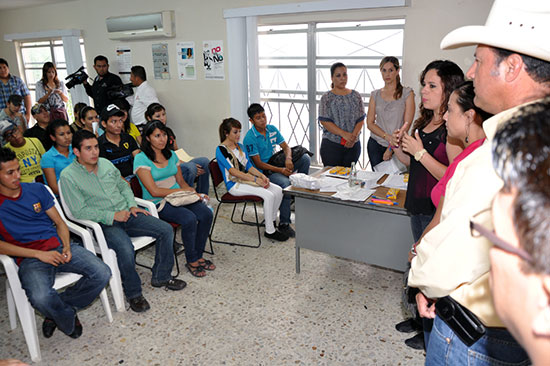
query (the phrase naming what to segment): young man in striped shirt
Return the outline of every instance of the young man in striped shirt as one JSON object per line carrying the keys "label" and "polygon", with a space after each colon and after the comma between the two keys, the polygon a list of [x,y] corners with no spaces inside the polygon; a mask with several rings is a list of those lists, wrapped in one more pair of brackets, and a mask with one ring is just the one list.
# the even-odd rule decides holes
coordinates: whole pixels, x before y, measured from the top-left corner
{"label": "young man in striped shirt", "polygon": [[118,264],[121,274],[125,295],[133,311],[140,312],[148,310],[150,306],[142,294],[141,281],[135,267],[134,248],[130,236],[153,236],[156,240],[156,250],[151,283],[153,287],[164,287],[171,290],[181,290],[187,285],[184,281],[172,278],[171,271],[174,263],[173,244],[173,230],[169,224],[152,216],[145,210],[138,208],[129,185],[121,178],[119,170],[108,160],[99,157],[98,141],[94,134],[83,129],[74,134],[72,143],[73,151],[77,158],[61,172],[60,183],[62,191],[70,210],[76,218],[91,220],[100,223],[108,246],[116,252]]}

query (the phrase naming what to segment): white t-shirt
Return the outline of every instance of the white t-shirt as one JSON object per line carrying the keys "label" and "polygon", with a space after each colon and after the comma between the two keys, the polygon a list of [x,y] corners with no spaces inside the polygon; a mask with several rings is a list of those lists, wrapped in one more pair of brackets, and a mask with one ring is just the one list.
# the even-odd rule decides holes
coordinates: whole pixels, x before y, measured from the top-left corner
{"label": "white t-shirt", "polygon": [[150,104],[155,103],[159,103],[159,101],[156,93],[152,86],[149,85],[147,81],[145,81],[136,88],[132,104],[131,115],[131,120],[136,126],[144,124],[147,122],[144,114]]}

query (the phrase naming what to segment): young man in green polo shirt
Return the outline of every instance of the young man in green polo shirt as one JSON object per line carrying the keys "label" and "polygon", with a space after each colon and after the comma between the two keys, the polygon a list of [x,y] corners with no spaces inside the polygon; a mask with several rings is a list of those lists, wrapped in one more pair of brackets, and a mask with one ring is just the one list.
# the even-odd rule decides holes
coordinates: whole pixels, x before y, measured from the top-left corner
{"label": "young man in green polo shirt", "polygon": [[116,252],[118,265],[120,270],[125,295],[133,311],[140,312],[148,310],[150,306],[142,294],[141,281],[135,267],[134,247],[130,239],[131,236],[153,236],[156,240],[156,250],[151,283],[153,287],[164,287],[171,290],[181,290],[187,285],[184,281],[172,278],[171,271],[174,263],[173,242],[173,229],[168,223],[151,216],[145,210],[138,208],[129,185],[121,178],[119,170],[108,160],[99,157],[98,139],[90,131],[80,130],[74,134],[72,143],[73,151],[77,158],[62,171],[60,179],[61,190],[71,212],[76,218],[92,220],[99,223],[103,231],[108,246]]}

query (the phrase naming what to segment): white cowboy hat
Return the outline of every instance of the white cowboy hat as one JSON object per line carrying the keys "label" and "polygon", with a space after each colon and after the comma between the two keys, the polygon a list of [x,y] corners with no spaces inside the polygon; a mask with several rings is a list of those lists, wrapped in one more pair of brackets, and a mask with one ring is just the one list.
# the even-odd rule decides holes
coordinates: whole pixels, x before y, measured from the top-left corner
{"label": "white cowboy hat", "polygon": [[495,0],[484,26],[465,26],[452,31],[443,38],[440,45],[441,49],[451,49],[466,46],[481,44],[501,48],[550,62],[550,0]]}

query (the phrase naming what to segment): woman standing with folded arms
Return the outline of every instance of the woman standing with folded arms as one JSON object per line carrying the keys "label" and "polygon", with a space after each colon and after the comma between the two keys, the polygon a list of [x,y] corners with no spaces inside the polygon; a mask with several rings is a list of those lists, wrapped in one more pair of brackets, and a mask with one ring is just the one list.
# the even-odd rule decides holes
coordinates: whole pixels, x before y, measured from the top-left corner
{"label": "woman standing with folded arms", "polygon": [[321,158],[324,166],[344,166],[348,167],[357,162],[361,153],[361,144],[359,140],[359,136],[364,123],[365,117],[363,101],[361,96],[357,91],[346,88],[348,77],[346,66],[342,63],[334,63],[330,69],[332,82],[331,87],[332,89],[323,95],[319,104],[319,121],[323,129],[323,136],[320,149]]}
{"label": "woman standing with folded arms", "polygon": [[410,87],[404,87],[401,83],[399,73],[400,68],[399,61],[396,57],[390,56],[386,56],[381,61],[379,66],[384,82],[384,87],[373,91],[370,98],[367,116],[367,128],[371,131],[371,136],[368,141],[367,148],[370,163],[372,168],[377,165],[382,161],[391,159],[393,152],[390,144],[393,133],[398,131],[400,137],[409,130],[414,116],[415,103],[414,98],[414,93]]}

